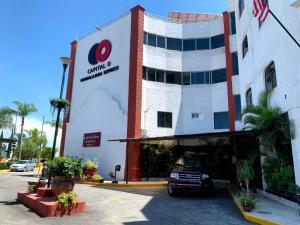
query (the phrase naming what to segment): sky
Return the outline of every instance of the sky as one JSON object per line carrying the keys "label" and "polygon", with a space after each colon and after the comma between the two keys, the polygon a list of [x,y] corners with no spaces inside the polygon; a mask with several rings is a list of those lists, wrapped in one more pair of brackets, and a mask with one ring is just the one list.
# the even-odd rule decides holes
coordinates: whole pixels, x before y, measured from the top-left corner
{"label": "sky", "polygon": [[[10,102],[17,100],[27,103],[34,103],[38,109],[38,113],[33,114],[25,123],[25,128],[29,129],[33,127],[41,128],[42,117],[45,116],[46,120],[52,120],[54,117],[50,110],[49,98],[58,97],[60,89],[62,70],[62,66],[59,60],[60,56],[70,56],[70,43],[74,40],[82,37],[95,30],[95,26],[104,24],[126,12],[139,3],[145,8],[147,12],[161,16],[167,17],[169,11],[191,12],[202,13],[220,13],[227,10],[227,0],[109,0],[1,0],[0,13],[0,73],[1,83],[0,106],[13,106]],[[51,127],[47,126],[48,145],[52,144],[52,136]]]}

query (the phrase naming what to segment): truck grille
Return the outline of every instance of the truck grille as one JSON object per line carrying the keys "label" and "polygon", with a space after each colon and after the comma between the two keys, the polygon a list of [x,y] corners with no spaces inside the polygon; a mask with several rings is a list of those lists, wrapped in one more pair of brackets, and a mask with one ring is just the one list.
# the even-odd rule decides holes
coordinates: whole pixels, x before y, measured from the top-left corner
{"label": "truck grille", "polygon": [[185,173],[180,173],[178,174],[179,178],[179,179],[188,180],[199,180],[197,181],[201,180],[201,174]]}

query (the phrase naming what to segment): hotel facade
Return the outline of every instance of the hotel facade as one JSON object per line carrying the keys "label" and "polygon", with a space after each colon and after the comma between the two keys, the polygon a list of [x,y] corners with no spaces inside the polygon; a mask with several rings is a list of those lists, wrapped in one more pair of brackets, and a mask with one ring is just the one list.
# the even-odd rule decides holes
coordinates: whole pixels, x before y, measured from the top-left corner
{"label": "hotel facade", "polygon": [[[121,170],[117,175],[118,179],[140,180],[141,176],[140,159],[141,143],[137,141],[118,142],[114,139],[132,140],[144,137],[170,137],[178,135],[187,135],[234,132],[242,131],[243,127],[241,120],[241,108],[257,102],[260,91],[273,89],[271,104],[280,106],[294,124],[295,138],[291,141],[296,181],[300,186],[300,104],[298,98],[300,94],[300,69],[299,64],[300,50],[271,16],[261,23],[252,15],[252,1],[242,1],[228,0],[228,11],[218,14],[205,14],[170,12],[168,19],[148,14],[142,6],[136,6],[127,13],[90,34],[71,43],[71,58],[66,97],[71,103],[71,110],[66,116],[63,128],[61,146],[61,155],[71,155],[99,161],[99,173],[107,179],[109,171],[114,171],[115,165],[121,165]],[[269,0],[270,7],[294,35],[300,41],[300,18],[299,1],[281,1]]]}

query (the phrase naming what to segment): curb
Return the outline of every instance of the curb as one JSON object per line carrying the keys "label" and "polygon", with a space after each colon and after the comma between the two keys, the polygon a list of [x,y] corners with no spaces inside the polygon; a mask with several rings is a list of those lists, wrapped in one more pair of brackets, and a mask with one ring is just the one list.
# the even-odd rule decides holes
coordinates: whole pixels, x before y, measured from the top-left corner
{"label": "curb", "polygon": [[77,182],[75,183],[88,185],[103,186],[120,187],[154,187],[167,186],[167,184],[161,183],[152,183],[146,184],[142,183],[138,184],[139,183],[135,184],[129,184],[131,183],[126,184],[118,183],[119,184],[107,183],[103,183],[87,182]]}
{"label": "curb", "polygon": [[234,195],[230,189],[228,187],[227,190],[231,196],[235,204],[238,208],[245,219],[251,222],[253,222],[257,224],[264,225],[284,225],[273,221],[271,221],[261,217],[255,216],[249,213],[244,211],[239,205]]}
{"label": "curb", "polygon": [[10,172],[10,170],[6,169],[4,170],[0,170],[0,172]]}

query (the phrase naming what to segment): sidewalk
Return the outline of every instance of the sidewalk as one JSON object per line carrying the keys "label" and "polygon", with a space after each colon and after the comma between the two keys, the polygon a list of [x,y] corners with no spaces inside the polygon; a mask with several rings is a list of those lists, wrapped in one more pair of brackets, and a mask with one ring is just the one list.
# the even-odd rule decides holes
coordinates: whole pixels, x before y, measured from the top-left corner
{"label": "sidewalk", "polygon": [[260,194],[257,194],[257,207],[251,212],[249,214],[256,217],[263,218],[267,220],[275,222],[274,224],[291,225],[299,225],[300,223],[300,217],[298,211],[268,198]]}

